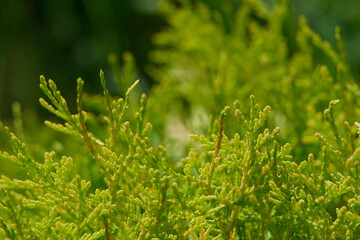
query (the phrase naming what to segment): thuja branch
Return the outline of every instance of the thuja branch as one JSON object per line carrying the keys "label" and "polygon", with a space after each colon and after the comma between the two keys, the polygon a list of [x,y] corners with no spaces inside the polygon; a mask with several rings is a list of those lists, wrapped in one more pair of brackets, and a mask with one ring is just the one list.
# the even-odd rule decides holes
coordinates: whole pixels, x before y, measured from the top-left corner
{"label": "thuja branch", "polygon": [[77,81],[77,107],[79,119],[81,130],[81,134],[83,139],[87,145],[90,151],[95,159],[97,158],[97,155],[95,151],[95,148],[89,137],[86,127],[85,121],[83,108],[82,101],[83,89],[84,81],[80,78],[78,78]]}
{"label": "thuja branch", "polygon": [[213,156],[211,164],[207,181],[208,189],[210,193],[211,191],[211,183],[215,169],[217,163],[219,159],[219,154],[221,146],[221,144],[223,136],[223,124],[224,118],[229,110],[231,108],[228,106],[226,106],[222,111],[220,115],[220,119],[218,136],[218,140],[217,140],[215,152]]}
{"label": "thuja branch", "polygon": [[104,73],[101,69],[100,71],[100,78],[101,82],[104,92],[104,94],[107,106],[109,119],[111,131],[111,146],[113,146],[115,145],[116,137],[116,131],[114,118],[113,113],[113,108],[111,104],[111,98],[108,90],[106,86],[106,82],[105,80]]}
{"label": "thuja branch", "polygon": [[339,134],[335,121],[335,117],[334,108],[340,101],[341,100],[333,100],[329,103],[329,107],[324,111],[324,118],[330,123],[331,129],[333,133],[335,140],[339,148],[343,154],[345,153],[345,149],[343,149],[342,139]]}
{"label": "thuja branch", "polygon": [[111,178],[109,170],[103,164],[100,158],[100,156],[96,151],[95,147],[89,135],[85,122],[82,100],[83,90],[84,81],[80,78],[78,78],[77,81],[77,103],[78,113],[81,130],[81,135],[84,141],[88,147],[93,157],[94,158],[101,169],[106,175],[109,179]]}

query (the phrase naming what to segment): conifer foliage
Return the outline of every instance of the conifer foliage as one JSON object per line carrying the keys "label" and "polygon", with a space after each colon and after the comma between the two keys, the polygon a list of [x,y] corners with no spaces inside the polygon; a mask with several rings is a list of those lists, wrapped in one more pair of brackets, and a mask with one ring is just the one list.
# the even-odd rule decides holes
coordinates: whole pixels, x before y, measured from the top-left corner
{"label": "conifer foliage", "polygon": [[[0,152],[0,160],[12,163],[26,173],[24,179],[16,179],[2,175],[0,181],[0,239],[7,239],[267,239],[360,239],[360,127],[359,88],[352,78],[345,61],[340,32],[336,30],[340,54],[308,27],[303,17],[296,29],[296,38],[286,42],[286,35],[281,29],[289,17],[286,2],[264,7],[265,2],[246,0],[239,8],[233,33],[226,33],[218,23],[219,17],[204,5],[193,5],[185,0],[181,9],[168,4],[164,5],[172,26],[157,37],[158,44],[167,44],[168,49],[160,47],[154,54],[154,64],[149,71],[158,77],[159,85],[150,93],[149,101],[144,93],[134,102],[133,92],[139,93],[139,81],[133,82],[122,98],[112,96],[107,87],[104,71],[100,70],[100,81],[104,91],[101,98],[84,94],[84,80],[77,78],[77,113],[72,113],[54,81],[40,77],[40,86],[47,99],[40,98],[40,104],[57,117],[58,121],[46,121],[47,128],[39,132],[55,131],[72,137],[74,146],[68,148],[68,156],[62,155],[66,150],[45,152],[42,157],[32,143],[28,143],[21,130],[15,135],[8,127],[0,126],[7,139],[9,150]],[[183,119],[183,128],[195,130],[190,143],[175,144],[169,140],[167,127],[180,125],[170,121],[169,113]],[[213,85],[213,92],[199,92],[194,76]],[[199,117],[196,111],[208,116],[206,130],[193,127]],[[197,24],[197,35],[184,27],[188,18]],[[198,40],[213,32],[218,32],[217,37],[201,45]],[[190,102],[189,115],[182,116],[180,106]],[[179,33],[181,37],[195,38],[185,46],[182,38],[176,38]],[[21,116],[17,114],[15,128],[20,130]],[[248,62],[238,57],[240,53],[246,53]],[[209,101],[201,98],[201,94],[209,94]],[[195,60],[210,54],[203,62]],[[181,160],[176,159],[179,154],[170,151],[183,153]],[[179,84],[178,77],[186,79]],[[228,46],[222,46],[222,42],[229,42]],[[252,93],[261,98],[258,102]],[[316,54],[323,56],[319,61]]]}

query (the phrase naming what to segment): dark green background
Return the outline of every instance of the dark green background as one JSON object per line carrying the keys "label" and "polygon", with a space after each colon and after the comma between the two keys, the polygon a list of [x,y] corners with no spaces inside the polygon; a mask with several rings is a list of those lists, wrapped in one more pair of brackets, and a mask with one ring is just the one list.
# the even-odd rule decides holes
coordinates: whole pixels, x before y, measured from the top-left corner
{"label": "dark green background", "polygon": [[[151,84],[155,81],[149,78],[144,70],[148,60],[147,55],[154,47],[151,41],[152,34],[159,31],[166,25],[166,21],[158,12],[156,6],[157,0],[105,0],[101,1],[89,0],[66,0],[58,1],[36,0],[0,0],[0,119],[8,119],[11,115],[11,103],[18,100],[24,108],[34,108],[39,110],[38,98],[42,95],[38,86],[40,73],[55,80],[67,99],[74,100],[76,79],[79,75],[86,80],[86,92],[100,92],[100,85],[98,78],[99,67],[105,69],[108,78],[111,78],[107,57],[109,53],[115,53],[121,60],[121,54],[125,51],[131,51],[134,55],[142,78]],[[299,13],[306,15],[310,26],[324,38],[335,44],[334,35],[334,26],[340,26],[343,32],[349,63],[355,76],[360,76],[360,1],[356,0],[317,0],[309,1],[297,0],[291,2],[291,9],[296,20]],[[219,10],[224,15],[229,14],[228,21],[231,21],[231,13],[241,1],[234,0],[225,2],[212,0],[203,0],[213,8]]]}

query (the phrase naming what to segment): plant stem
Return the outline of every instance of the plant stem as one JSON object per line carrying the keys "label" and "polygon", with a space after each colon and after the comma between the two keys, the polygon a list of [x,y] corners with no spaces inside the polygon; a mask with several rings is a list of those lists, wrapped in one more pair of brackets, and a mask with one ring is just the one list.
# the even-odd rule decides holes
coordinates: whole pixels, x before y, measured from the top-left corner
{"label": "plant stem", "polygon": [[221,144],[223,136],[223,122],[224,116],[223,114],[220,118],[219,130],[218,134],[218,138],[214,155],[212,159],[212,161],[209,172],[208,179],[207,183],[209,192],[211,193],[211,183],[213,175],[215,170],[216,164],[216,158],[218,158],[221,146]]}

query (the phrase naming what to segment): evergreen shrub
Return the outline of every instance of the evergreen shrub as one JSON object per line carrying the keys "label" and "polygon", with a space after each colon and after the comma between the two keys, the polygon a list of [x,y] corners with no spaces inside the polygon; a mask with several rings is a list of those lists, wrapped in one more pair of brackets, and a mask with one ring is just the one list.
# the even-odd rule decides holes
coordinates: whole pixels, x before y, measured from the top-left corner
{"label": "evergreen shrub", "polygon": [[110,95],[105,79],[104,72],[100,71],[100,81],[103,88],[103,96],[90,96],[83,92],[84,80],[77,79],[77,113],[72,113],[53,80],[40,76],[40,86],[47,99],[40,98],[40,104],[58,118],[44,123],[50,128],[38,128],[29,136],[23,126],[27,124],[17,104],[13,106],[15,120],[13,126],[15,134],[2,124],[1,132],[7,139],[0,156],[3,165],[12,164],[18,169],[0,177],[0,239],[268,239],[360,239],[360,146],[359,142],[360,90],[349,72],[339,28],[335,34],[338,44],[338,51],[309,28],[304,17],[300,17],[298,23],[292,19],[286,2],[270,3],[258,0],[244,0],[240,6],[232,12],[233,21],[224,21],[224,15],[211,9],[207,5],[183,1],[177,6],[165,2],[161,7],[169,25],[153,38],[158,47],[151,55],[152,64],[147,69],[157,82],[148,97],[140,94],[139,81],[132,82],[135,67],[131,55],[126,54],[125,72],[119,69],[114,56],[110,57],[114,77],[121,80],[120,86],[131,85],[120,97]]}

